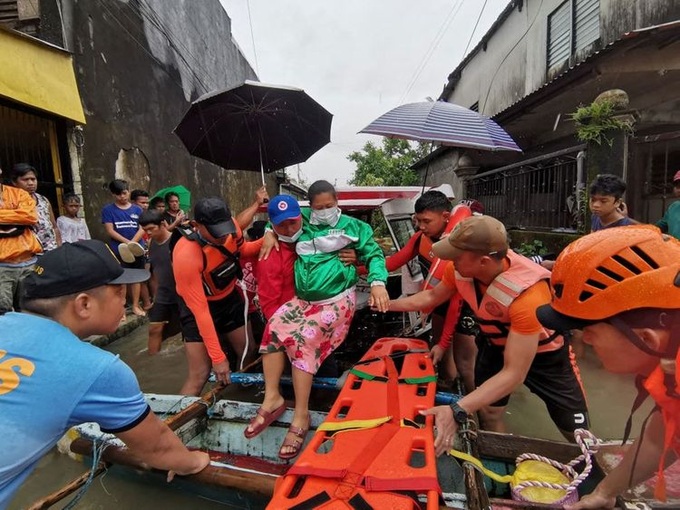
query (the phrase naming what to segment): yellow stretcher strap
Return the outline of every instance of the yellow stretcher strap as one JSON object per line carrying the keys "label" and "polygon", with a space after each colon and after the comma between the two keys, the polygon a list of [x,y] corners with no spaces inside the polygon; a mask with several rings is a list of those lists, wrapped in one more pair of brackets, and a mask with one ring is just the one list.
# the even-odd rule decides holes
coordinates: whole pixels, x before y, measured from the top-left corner
{"label": "yellow stretcher strap", "polygon": [[474,465],[482,471],[485,475],[494,480],[500,483],[510,483],[514,481],[513,475],[506,475],[502,476],[497,474],[483,466],[482,462],[478,459],[464,452],[453,449],[448,452],[448,454],[453,456],[462,460],[470,463]]}
{"label": "yellow stretcher strap", "polygon": [[365,430],[378,427],[385,423],[389,422],[392,418],[391,416],[362,420],[354,420],[339,422],[323,422],[316,430],[323,431],[340,432],[352,430]]}

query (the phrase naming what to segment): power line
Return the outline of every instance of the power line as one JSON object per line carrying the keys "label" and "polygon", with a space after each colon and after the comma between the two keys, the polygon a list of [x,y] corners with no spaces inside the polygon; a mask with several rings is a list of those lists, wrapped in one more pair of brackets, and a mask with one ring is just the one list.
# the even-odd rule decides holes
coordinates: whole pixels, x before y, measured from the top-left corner
{"label": "power line", "polygon": [[480,21],[485,8],[487,4],[488,0],[485,0],[483,5],[478,16],[472,32],[464,50],[463,55],[463,59],[467,54],[468,50],[472,40]]}
{"label": "power line", "polygon": [[[489,82],[486,95],[483,103],[479,105],[478,111],[481,113],[483,112],[490,94],[491,88],[494,83],[495,78],[503,65],[509,56],[529,32],[533,26],[540,14],[543,6],[544,0],[542,0],[533,19],[529,25],[526,30],[522,35],[510,49],[496,68],[496,70],[494,74]],[[528,9],[527,12],[528,15]]]}
{"label": "power line", "polygon": [[458,0],[452,7],[442,23],[438,31],[416,69],[409,82],[405,91],[400,98],[399,104],[402,104],[414,86],[445,34],[449,26],[460,10],[463,0]]}
{"label": "power line", "polygon": [[250,29],[251,39],[253,50],[255,65],[255,70],[259,78],[259,67],[256,49],[251,13],[250,4],[250,0],[246,0],[247,6],[249,23]]}

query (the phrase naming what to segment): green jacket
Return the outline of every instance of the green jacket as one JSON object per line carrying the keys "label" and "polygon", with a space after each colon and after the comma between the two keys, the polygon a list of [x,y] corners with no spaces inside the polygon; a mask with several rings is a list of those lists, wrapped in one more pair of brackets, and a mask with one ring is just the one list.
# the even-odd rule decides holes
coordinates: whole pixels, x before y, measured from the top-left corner
{"label": "green jacket", "polygon": [[318,301],[331,298],[354,286],[359,278],[354,265],[346,266],[340,260],[337,252],[344,248],[354,248],[358,256],[365,264],[368,270],[368,282],[378,281],[386,282],[388,275],[382,250],[373,238],[373,230],[369,225],[355,218],[342,214],[337,224],[333,227],[326,225],[313,225],[309,223],[310,209],[302,208],[303,231],[296,245],[297,259],[295,263],[295,282],[296,294],[299,298],[309,301]]}

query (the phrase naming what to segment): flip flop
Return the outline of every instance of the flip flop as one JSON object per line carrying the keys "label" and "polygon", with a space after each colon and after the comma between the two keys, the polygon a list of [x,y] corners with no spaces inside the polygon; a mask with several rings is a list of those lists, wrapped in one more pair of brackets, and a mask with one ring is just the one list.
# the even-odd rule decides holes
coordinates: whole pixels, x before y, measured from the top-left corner
{"label": "flip flop", "polygon": [[[291,425],[289,428],[288,433],[292,433],[296,437],[292,439],[289,439],[287,434],[282,445],[281,446],[279,452],[279,458],[286,460],[296,457],[300,452],[310,427],[309,422],[307,428],[305,429]],[[294,449],[289,452],[281,452],[284,447],[291,447]]]}
{"label": "flip flop", "polygon": [[140,257],[144,255],[145,254],[145,250],[144,249],[139,243],[135,242],[128,242],[127,246],[131,254],[135,257]]}
{"label": "flip flop", "polygon": [[135,262],[135,257],[132,253],[128,245],[129,244],[121,243],[118,248],[119,253],[122,261],[130,264]]}
{"label": "flip flop", "polygon": [[244,429],[244,435],[248,440],[258,435],[285,412],[286,408],[286,403],[284,402],[280,407],[270,412],[266,411],[261,406],[256,412],[256,414],[262,417],[264,421],[261,423],[257,422],[257,416],[250,420],[249,426]]}

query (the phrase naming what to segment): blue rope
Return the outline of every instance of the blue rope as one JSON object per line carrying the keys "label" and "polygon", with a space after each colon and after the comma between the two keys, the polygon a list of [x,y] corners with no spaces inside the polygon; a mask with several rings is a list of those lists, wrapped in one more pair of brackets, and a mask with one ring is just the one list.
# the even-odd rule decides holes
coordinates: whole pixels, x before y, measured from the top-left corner
{"label": "blue rope", "polygon": [[104,450],[108,447],[108,443],[102,442],[98,445],[97,441],[93,439],[93,452],[90,473],[89,477],[73,499],[62,509],[65,510],[71,510],[75,507],[85,494],[89,488],[94,478],[95,473],[100,462]]}

